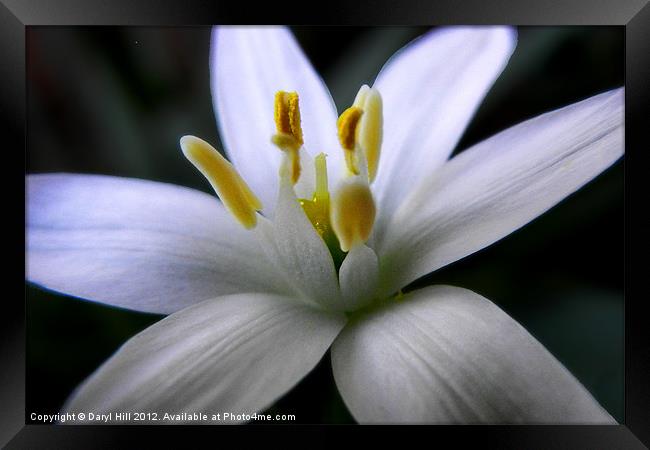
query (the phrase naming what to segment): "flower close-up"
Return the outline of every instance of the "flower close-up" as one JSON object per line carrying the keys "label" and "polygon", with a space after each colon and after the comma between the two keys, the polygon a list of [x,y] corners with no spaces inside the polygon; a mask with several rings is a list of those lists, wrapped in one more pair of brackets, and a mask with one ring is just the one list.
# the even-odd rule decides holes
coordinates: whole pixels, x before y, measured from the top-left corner
{"label": "flower close-up", "polygon": [[[624,88],[610,90],[521,122],[454,154],[463,134],[482,102],[506,66],[517,45],[517,31],[509,27],[445,27],[429,31],[391,56],[372,83],[359,82],[353,103],[338,110],[327,87],[287,28],[216,26],[212,32],[208,59],[212,99],[223,150],[192,134],[179,135],[179,153],[203,175],[218,197],[177,185],[125,177],[60,173],[34,174],[27,177],[26,279],[44,288],[120,308],[167,316],[129,339],[73,392],[63,407],[63,412],[126,413],[233,413],[232,423],[267,409],[302,380],[328,353],[337,390],[353,418],[360,423],[545,423],[608,424],[617,423],[581,382],[526,329],[489,299],[464,287],[439,284],[413,288],[411,284],[508,236],[570,196],[619,160],[624,155]],[[174,422],[192,422],[192,418],[178,417]]]}

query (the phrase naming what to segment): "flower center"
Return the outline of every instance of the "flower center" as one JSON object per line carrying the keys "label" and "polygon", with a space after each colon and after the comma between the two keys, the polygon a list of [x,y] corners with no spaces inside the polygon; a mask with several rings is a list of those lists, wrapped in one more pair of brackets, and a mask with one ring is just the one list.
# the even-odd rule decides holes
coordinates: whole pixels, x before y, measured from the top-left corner
{"label": "flower center", "polygon": [[[382,139],[382,104],[379,92],[364,85],[358,93],[353,105],[342,113],[337,122],[338,137],[344,153],[345,168],[344,173],[330,196],[327,170],[326,155],[321,152],[314,160],[315,169],[314,190],[312,198],[297,199],[310,221],[329,249],[337,269],[350,249],[366,243],[373,229],[376,210],[374,200],[369,186],[376,176]],[[250,229],[257,225],[257,213],[263,209],[261,203],[235,169],[217,150],[204,140],[191,136],[184,136],[181,140],[181,147],[188,160],[194,164],[209,181],[227,209],[245,228]],[[276,132],[270,139],[283,153],[279,174],[280,178],[295,185],[303,175],[300,152],[304,144],[298,96],[296,92],[278,91],[275,96],[274,117]]]}

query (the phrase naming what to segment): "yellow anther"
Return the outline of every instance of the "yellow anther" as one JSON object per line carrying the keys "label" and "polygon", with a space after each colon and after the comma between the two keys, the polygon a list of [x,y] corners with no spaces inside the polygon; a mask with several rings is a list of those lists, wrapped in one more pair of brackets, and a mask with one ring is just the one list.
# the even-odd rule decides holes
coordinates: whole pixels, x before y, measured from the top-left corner
{"label": "yellow anther", "polygon": [[301,146],[303,143],[303,135],[301,125],[301,118],[299,106],[299,98],[297,92],[293,92],[288,94],[289,115],[291,131],[294,136]]}
{"label": "yellow anther", "polygon": [[360,107],[352,106],[344,111],[340,116],[337,122],[338,135],[340,143],[345,152],[345,158],[347,166],[350,172],[358,175],[359,171],[357,164],[355,152],[357,140],[357,133],[358,127],[363,111]]}
{"label": "yellow anther", "polygon": [[301,126],[301,122],[298,93],[294,92],[289,93],[282,91],[278,91],[275,96],[274,113],[275,124],[278,135],[283,135],[283,144],[286,146],[282,149],[297,149],[303,145],[303,136]]}
{"label": "yellow anther", "polygon": [[354,106],[363,110],[363,116],[358,126],[357,136],[357,143],[363,152],[367,163],[369,181],[372,182],[376,176],[380,155],[383,133],[383,108],[381,96],[377,90],[364,85],[359,91],[354,102]]}
{"label": "yellow anther", "polygon": [[301,170],[299,152],[300,147],[303,145],[303,138],[299,105],[299,98],[297,92],[292,92],[278,91],[275,96],[274,111],[274,118],[276,126],[277,134],[272,136],[272,142],[282,150],[288,153],[289,160],[284,164],[281,170],[290,170],[291,181],[294,185],[300,177]]}
{"label": "yellow anther", "polygon": [[276,128],[279,133],[291,134],[291,128],[290,124],[289,115],[288,94],[283,91],[279,91],[275,93],[274,112],[274,119],[276,124]]}
{"label": "yellow anther", "polygon": [[340,243],[341,250],[347,252],[356,245],[365,243],[368,239],[373,228],[376,210],[374,200],[367,181],[362,176],[355,176],[342,181],[333,196],[331,204],[330,219],[331,225]]}
{"label": "yellow anther", "polygon": [[342,146],[345,150],[354,150],[356,142],[356,132],[359,121],[363,112],[361,108],[353,106],[344,111],[340,116],[337,122],[338,134],[339,139]]}
{"label": "yellow anther", "polygon": [[369,182],[373,181],[376,175],[379,161],[383,131],[382,100],[377,90],[364,85],[359,91],[352,106],[342,113],[337,123],[339,140],[345,151],[345,159],[349,172],[355,175],[360,173],[359,163],[360,157],[356,152],[362,151]]}
{"label": "yellow anther", "polygon": [[181,148],[185,156],[208,180],[228,211],[247,229],[255,227],[257,220],[256,211],[262,210],[262,204],[230,163],[212,146],[202,139],[192,136],[183,136],[180,141]]}

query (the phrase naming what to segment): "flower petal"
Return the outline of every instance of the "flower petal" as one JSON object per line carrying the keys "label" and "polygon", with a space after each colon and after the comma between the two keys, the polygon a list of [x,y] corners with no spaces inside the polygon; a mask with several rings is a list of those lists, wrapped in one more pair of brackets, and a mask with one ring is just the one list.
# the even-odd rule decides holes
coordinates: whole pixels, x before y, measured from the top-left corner
{"label": "flower petal", "polygon": [[447,286],[434,286],[410,293],[404,298],[362,317],[345,329],[332,345],[332,362],[336,383],[350,412],[359,422],[497,423],[615,423],[612,418],[566,368],[522,327],[490,301],[468,290]]}
{"label": "flower petal", "polygon": [[246,181],[260,198],[268,215],[274,210],[278,188],[278,171],[282,154],[271,142],[271,136],[276,132],[273,117],[274,94],[279,90],[299,92],[301,120],[307,149],[312,148],[315,152],[332,151],[329,163],[331,170],[338,170],[341,165],[336,136],[336,109],[326,86],[313,68],[288,29],[274,26],[257,27],[237,26],[220,26],[213,28],[210,66],[213,101],[222,140],[233,163]]}
{"label": "flower petal", "polygon": [[273,225],[274,244],[269,245],[271,252],[275,251],[278,256],[277,261],[283,273],[288,276],[290,282],[302,296],[329,309],[340,310],[344,309],[344,304],[341,297],[336,270],[332,257],[325,243],[309,220],[298,202],[289,180],[283,180],[281,184],[279,197]]}
{"label": "flower petal", "polygon": [[383,99],[384,111],[384,139],[375,188],[379,207],[376,234],[381,236],[385,223],[399,205],[400,200],[421,180],[448,159],[481,101],[505,66],[516,45],[516,32],[511,27],[473,27],[450,27],[432,31],[408,45],[391,58],[379,74],[373,86],[378,89]]}
{"label": "flower petal", "polygon": [[167,314],[215,296],[241,292],[290,292],[274,271],[253,235],[242,228],[228,215],[215,197],[183,187],[149,181],[105,176],[58,174],[27,176],[27,278],[33,282],[63,293],[140,311]]}
{"label": "flower petal", "polygon": [[389,225],[383,245],[375,248],[382,262],[381,279],[386,293],[394,292],[417,278],[479,250],[502,238],[537,217],[591,180],[621,157],[624,151],[623,124],[623,89],[613,90],[524,122],[494,136],[461,153],[424,181],[404,202]]}
{"label": "flower petal", "polygon": [[358,245],[350,250],[340,267],[339,278],[342,295],[347,306],[346,310],[351,311],[362,307],[374,298],[378,283],[378,258],[374,251],[366,245]]}
{"label": "flower petal", "polygon": [[131,339],[78,388],[63,409],[68,412],[139,412],[156,413],[161,421],[165,412],[172,414],[200,412],[210,415],[219,413],[252,414],[269,406],[292,387],[318,363],[346,321],[342,315],[327,314],[295,302],[290,298],[265,294],[235,294],[205,301],[168,316]]}

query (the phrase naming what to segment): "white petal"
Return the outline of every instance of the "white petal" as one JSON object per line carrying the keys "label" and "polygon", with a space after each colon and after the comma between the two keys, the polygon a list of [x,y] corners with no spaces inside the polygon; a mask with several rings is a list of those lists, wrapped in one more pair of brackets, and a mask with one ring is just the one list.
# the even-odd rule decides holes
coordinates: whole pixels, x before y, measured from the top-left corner
{"label": "white petal", "polygon": [[505,66],[516,45],[516,34],[513,29],[504,27],[452,27],[435,30],[416,40],[394,55],[382,70],[373,86],[378,89],[383,99],[384,113],[384,139],[375,188],[379,207],[376,229],[377,236],[381,236],[386,222],[398,206],[401,199],[421,180],[448,159],[481,101]]}
{"label": "white petal", "polygon": [[63,409],[69,412],[146,412],[157,413],[160,420],[164,413],[202,412],[210,415],[224,412],[252,414],[266,408],[292,387],[318,363],[346,321],[342,316],[323,313],[283,297],[264,294],[238,294],[205,301],[169,316],[132,338],[77,389]]}
{"label": "white petal", "polygon": [[307,299],[317,303],[329,309],[340,310],[345,308],[341,298],[336,269],[331,255],[324,241],[318,234],[301,207],[289,182],[285,181],[281,183],[279,198],[273,224],[273,234],[275,238],[275,249],[278,255],[277,261],[282,271],[301,294]]}
{"label": "white petal", "polygon": [[410,293],[403,298],[360,318],[344,330],[332,345],[332,363],[336,382],[346,404],[355,418],[361,422],[494,423],[615,423],[611,416],[602,408],[568,370],[522,327],[490,301],[468,290],[447,286],[434,286]]}
{"label": "white petal", "polygon": [[382,263],[382,281],[386,293],[393,292],[417,278],[479,250],[502,238],[540,215],[591,180],[621,157],[624,151],[623,124],[623,89],[617,89],[540,116],[513,127],[465,151],[446,164],[420,185],[398,210],[388,228],[383,248],[376,248]]}
{"label": "white petal", "polygon": [[49,175],[29,175],[27,182],[27,278],[31,281],[64,293],[139,311],[167,314],[215,296],[241,292],[289,292],[267,260],[253,235],[234,222],[216,198],[188,188],[142,180],[103,176],[53,174]]}
{"label": "white petal", "polygon": [[267,214],[273,212],[278,188],[278,171],[282,153],[269,141],[275,132],[274,115],[274,95],[278,90],[298,91],[305,146],[316,153],[321,151],[332,152],[328,162],[332,170],[338,170],[340,163],[336,134],[336,108],[324,83],[313,68],[288,29],[281,27],[220,26],[213,28],[210,66],[213,101],[222,140],[230,159],[246,181],[261,199]]}
{"label": "white petal", "polygon": [[378,260],[377,256],[373,250],[365,245],[358,245],[350,250],[340,268],[339,274],[339,278],[341,290],[346,305],[346,310],[350,311],[355,310],[363,306],[373,299],[376,293],[378,281]]}

